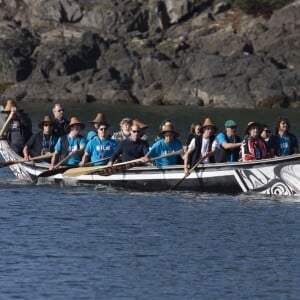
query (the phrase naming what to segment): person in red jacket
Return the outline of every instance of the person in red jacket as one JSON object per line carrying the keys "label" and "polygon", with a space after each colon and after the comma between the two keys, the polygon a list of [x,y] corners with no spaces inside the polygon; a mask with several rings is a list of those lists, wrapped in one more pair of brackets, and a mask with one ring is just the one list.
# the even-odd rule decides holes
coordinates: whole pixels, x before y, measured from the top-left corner
{"label": "person in red jacket", "polygon": [[270,157],[266,144],[262,137],[260,136],[263,129],[263,127],[260,123],[256,122],[249,122],[246,128],[245,133],[245,137],[242,143],[241,149],[242,151],[242,161],[258,160],[268,158]]}

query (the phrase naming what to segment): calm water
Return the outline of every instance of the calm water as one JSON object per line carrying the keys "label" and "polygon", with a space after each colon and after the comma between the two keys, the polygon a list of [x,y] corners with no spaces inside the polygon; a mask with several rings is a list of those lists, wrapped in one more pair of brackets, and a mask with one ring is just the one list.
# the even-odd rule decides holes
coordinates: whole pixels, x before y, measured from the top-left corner
{"label": "calm water", "polygon": [[[274,197],[258,195],[232,195],[181,193],[175,191],[162,193],[138,193],[110,189],[90,188],[62,188],[58,186],[34,186],[15,179],[8,168],[1,168],[0,173],[0,299],[299,299],[300,264],[300,197]],[[176,119],[182,132],[186,122],[192,122],[199,112],[182,110],[172,112],[172,119]],[[158,123],[167,114],[164,107],[150,117],[146,108],[140,112],[142,121]],[[220,120],[226,119],[230,111],[221,112],[215,111],[215,118]],[[82,120],[92,120],[95,114],[95,110],[84,113]],[[235,119],[242,123],[249,113],[243,116],[236,112]],[[111,115],[112,121],[118,120],[122,112],[118,111]],[[134,116],[137,112],[128,110],[128,116]],[[266,118],[270,120],[275,116],[270,112]],[[292,111],[289,118],[295,118]]]}

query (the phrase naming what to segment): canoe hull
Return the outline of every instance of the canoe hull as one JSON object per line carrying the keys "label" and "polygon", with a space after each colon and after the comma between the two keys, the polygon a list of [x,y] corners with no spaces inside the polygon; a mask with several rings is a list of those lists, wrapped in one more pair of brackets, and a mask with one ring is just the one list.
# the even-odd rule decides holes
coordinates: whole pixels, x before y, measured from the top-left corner
{"label": "canoe hull", "polygon": [[[227,193],[256,192],[264,194],[291,195],[300,194],[300,154],[292,156],[249,162],[210,164],[201,165],[197,168],[184,180],[175,189],[200,192]],[[51,177],[39,178],[38,175],[49,169],[49,164],[45,163],[40,163],[29,162],[14,164],[9,167],[17,178],[25,180],[37,182],[39,184],[60,183],[58,184],[76,186],[80,185],[109,186],[140,191],[165,191],[171,189],[183,178],[184,174],[182,165],[164,167],[160,168],[154,167],[136,167],[123,172],[106,176],[94,174],[75,177],[67,177],[60,174]],[[5,140],[0,140],[0,153],[5,161],[17,160],[22,159],[9,146]]]}

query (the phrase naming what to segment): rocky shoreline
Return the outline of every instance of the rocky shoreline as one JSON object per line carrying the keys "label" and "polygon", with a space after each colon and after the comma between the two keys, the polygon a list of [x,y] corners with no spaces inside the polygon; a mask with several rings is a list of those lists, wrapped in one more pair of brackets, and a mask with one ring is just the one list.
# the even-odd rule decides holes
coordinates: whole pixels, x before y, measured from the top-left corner
{"label": "rocky shoreline", "polygon": [[144,105],[160,104],[165,105],[190,105],[208,107],[233,107],[238,108],[277,107],[300,107],[300,0],[277,11],[269,18],[247,15],[240,10],[229,7],[225,2],[204,0],[146,0],[142,1],[120,0],[38,0],[0,0],[0,83],[10,83],[1,96],[2,101],[8,98],[13,98],[20,102],[61,102],[134,103]]}

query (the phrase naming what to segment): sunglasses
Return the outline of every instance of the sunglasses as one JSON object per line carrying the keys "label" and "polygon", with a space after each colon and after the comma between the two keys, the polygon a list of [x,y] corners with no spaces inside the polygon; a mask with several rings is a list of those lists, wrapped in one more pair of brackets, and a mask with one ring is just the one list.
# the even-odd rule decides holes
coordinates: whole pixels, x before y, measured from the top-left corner
{"label": "sunglasses", "polygon": [[108,129],[107,127],[103,127],[98,129],[101,131],[104,131]]}
{"label": "sunglasses", "polygon": [[61,110],[57,110],[57,112],[64,112],[64,109],[59,109]]}
{"label": "sunglasses", "polygon": [[42,126],[47,127],[52,127],[52,124],[45,124]]}
{"label": "sunglasses", "polygon": [[132,130],[133,133],[139,133],[141,131],[137,130]]}
{"label": "sunglasses", "polygon": [[233,126],[228,128],[235,129],[238,127],[234,126]]}

